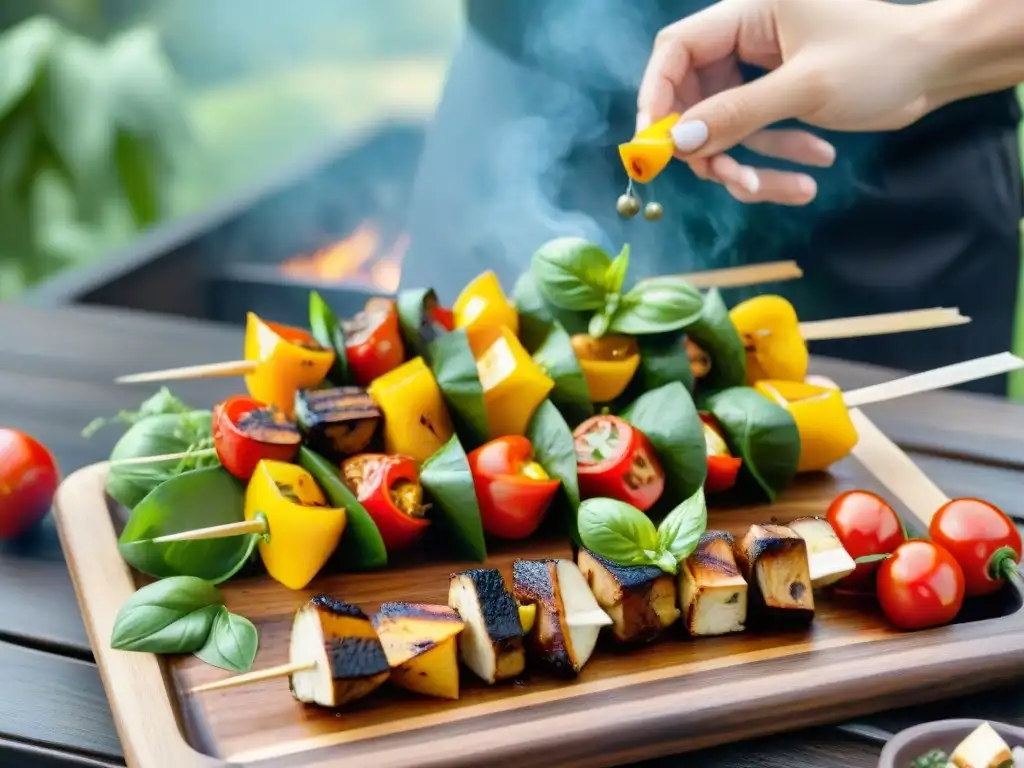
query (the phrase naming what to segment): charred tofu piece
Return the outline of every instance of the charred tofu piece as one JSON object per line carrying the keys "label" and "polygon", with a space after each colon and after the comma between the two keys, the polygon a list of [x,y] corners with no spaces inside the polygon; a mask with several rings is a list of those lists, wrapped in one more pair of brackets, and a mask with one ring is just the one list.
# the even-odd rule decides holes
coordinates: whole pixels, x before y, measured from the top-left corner
{"label": "charred tofu piece", "polygon": [[599,606],[583,574],[574,562],[562,559],[516,560],[513,565],[513,596],[522,605],[536,605],[536,613],[531,632],[527,634],[526,645],[528,654],[535,656],[557,674],[567,677],[575,677],[592,655],[602,627],[612,625],[612,620]]}
{"label": "charred tofu piece", "polygon": [[831,585],[852,573],[856,568],[856,563],[843,546],[831,525],[826,519],[819,517],[804,517],[792,521],[786,525],[804,539],[807,548],[812,586],[816,589],[824,588]]}
{"label": "charred tofu piece", "polygon": [[357,607],[325,595],[318,595],[298,610],[294,619],[288,655],[292,664],[309,664],[310,669],[294,672],[290,677],[290,687],[293,697],[300,702],[317,704],[324,707],[338,707],[367,695],[380,686],[389,677],[390,667],[379,638],[368,617]]}
{"label": "charred tofu piece", "polygon": [[391,670],[390,681],[400,687],[424,695],[448,699],[459,699],[459,676],[457,638],[464,628],[464,624],[457,611],[447,606],[398,602],[384,603],[372,622],[379,636]]}
{"label": "charred tofu piece", "polygon": [[475,569],[451,575],[449,589],[449,606],[458,612],[465,625],[458,642],[461,659],[466,666],[484,681],[491,684],[521,675],[525,668],[524,634],[520,621],[518,608],[498,569]]}
{"label": "charred tofu piece", "polygon": [[687,631],[694,636],[712,636],[744,631],[747,613],[748,586],[740,572],[734,554],[734,539],[728,532],[708,531],[702,535],[694,552],[681,564],[678,578],[681,610]]}
{"label": "charred tofu piece", "polygon": [[366,390],[352,385],[334,388],[303,390],[297,392],[295,400],[295,416],[309,446],[329,458],[338,459],[364,451],[371,441],[381,420],[381,412]]}
{"label": "charred tofu piece", "polygon": [[612,620],[612,631],[615,638],[622,643],[641,643],[651,641],[679,618],[675,577],[653,566],[620,566],[584,548],[579,548],[578,563],[599,605]]}
{"label": "charred tofu piece", "polygon": [[767,624],[780,623],[784,625],[811,622],[815,613],[806,542],[790,528],[780,525],[766,524],[752,526],[736,548],[737,561],[749,587],[749,621]]}
{"label": "charred tofu piece", "polygon": [[968,735],[956,748],[949,760],[949,765],[959,768],[1012,768],[1014,759],[1009,746],[988,722],[984,722]]}

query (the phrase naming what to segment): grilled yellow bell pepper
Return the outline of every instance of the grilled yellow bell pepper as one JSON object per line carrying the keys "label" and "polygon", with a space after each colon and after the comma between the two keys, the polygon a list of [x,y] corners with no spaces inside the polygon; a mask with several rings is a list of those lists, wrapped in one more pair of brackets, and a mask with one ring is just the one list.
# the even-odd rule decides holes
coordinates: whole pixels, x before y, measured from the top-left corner
{"label": "grilled yellow bell pepper", "polygon": [[386,453],[409,456],[422,464],[450,439],[454,432],[451,420],[435,377],[423,359],[417,356],[374,380],[367,391],[380,409],[384,420],[383,432]]}
{"label": "grilled yellow bell pepper", "polygon": [[455,328],[467,328],[479,325],[507,326],[514,335],[518,336],[519,326],[518,312],[506,296],[494,271],[488,271],[481,274],[466,286],[457,298],[452,307]]}
{"label": "grilled yellow bell pepper", "polygon": [[809,362],[809,356],[806,344],[800,332],[798,319],[794,308],[787,300],[779,296],[767,295],[747,300],[735,306],[730,312],[730,318],[747,350],[747,365],[748,381],[751,385],[762,379],[769,379],[801,382],[806,378]]}
{"label": "grilled yellow bell pepper", "polygon": [[524,435],[535,410],[543,402],[554,387],[554,382],[532,358],[509,328],[494,326],[476,326],[466,333],[476,362],[478,376],[481,382],[490,438],[512,435]]}
{"label": "grilled yellow bell pepper", "polygon": [[591,402],[607,403],[620,396],[628,386],[640,364],[639,348],[634,338],[613,333],[597,339],[585,334],[576,334],[570,339],[586,381]]}
{"label": "grilled yellow bell pepper", "polygon": [[859,437],[850,417],[841,392],[837,389],[798,382],[781,380],[763,380],[755,383],[755,389],[772,401],[788,410],[796,423],[801,442],[801,449],[798,472],[822,471],[848,455],[857,444]]}
{"label": "grilled yellow bell pepper", "polygon": [[297,465],[271,460],[261,460],[247,486],[244,507],[245,520],[254,520],[259,514],[266,518],[267,534],[258,544],[261,558],[270,576],[288,588],[297,590],[305,588],[328,560],[340,541],[346,525],[346,510],[330,507],[311,474]]}
{"label": "grilled yellow bell pepper", "polygon": [[653,180],[668,164],[674,155],[675,147],[670,131],[681,115],[673,113],[637,133],[631,141],[619,145],[620,158],[629,177],[640,183],[647,183]]}
{"label": "grilled yellow bell pepper", "polygon": [[316,388],[324,379],[335,361],[335,351],[318,344],[310,333],[300,328],[264,321],[253,313],[248,312],[244,347],[245,359],[259,362],[255,371],[245,376],[246,386],[251,396],[261,402],[275,406],[289,418],[293,418],[295,397],[298,390]]}

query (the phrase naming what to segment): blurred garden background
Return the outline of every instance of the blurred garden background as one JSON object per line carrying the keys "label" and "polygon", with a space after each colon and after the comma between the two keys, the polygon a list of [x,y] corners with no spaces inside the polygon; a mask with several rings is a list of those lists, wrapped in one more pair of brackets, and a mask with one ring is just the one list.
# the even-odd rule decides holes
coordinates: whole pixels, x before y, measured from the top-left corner
{"label": "blurred garden background", "polygon": [[0,299],[7,299],[60,270],[102,258],[128,242],[144,228],[199,210],[273,175],[306,154],[385,118],[430,118],[461,31],[462,4],[453,0],[391,0],[376,3],[348,0],[19,0],[0,3]]}

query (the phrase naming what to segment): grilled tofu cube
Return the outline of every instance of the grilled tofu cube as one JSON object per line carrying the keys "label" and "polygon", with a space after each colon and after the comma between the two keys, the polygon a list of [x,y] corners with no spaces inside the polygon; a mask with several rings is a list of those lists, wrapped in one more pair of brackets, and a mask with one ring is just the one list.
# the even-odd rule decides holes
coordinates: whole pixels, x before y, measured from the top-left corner
{"label": "grilled tofu cube", "polygon": [[806,542],[812,586],[817,590],[831,585],[852,573],[856,567],[856,563],[843,546],[831,525],[826,519],[819,517],[806,517],[793,520],[787,526],[799,535]]}
{"label": "grilled tofu cube", "polygon": [[334,388],[302,390],[296,393],[295,404],[296,419],[310,447],[326,456],[335,460],[361,452],[369,445],[381,420],[381,412],[366,390],[352,385]]}
{"label": "grilled tofu cube", "polygon": [[815,613],[806,542],[793,531],[785,526],[766,524],[752,526],[736,548],[737,561],[749,587],[748,614],[750,623],[802,623],[811,621]]}
{"label": "grilled tofu cube", "polygon": [[451,575],[449,590],[449,606],[458,612],[465,625],[458,642],[461,659],[466,666],[484,681],[491,684],[520,675],[525,669],[524,635],[520,621],[518,608],[498,569],[475,569]]}
{"label": "grilled tofu cube", "polygon": [[338,707],[367,695],[381,685],[389,676],[390,668],[380,640],[369,619],[359,608],[326,595],[318,595],[298,610],[294,619],[288,655],[292,664],[311,664],[311,669],[295,672],[290,677],[290,687],[293,697],[300,702],[317,704],[326,707]]}
{"label": "grilled tofu cube", "polygon": [[577,561],[599,605],[612,620],[612,631],[615,638],[622,643],[639,643],[651,641],[680,617],[676,599],[676,581],[674,576],[652,566],[620,566],[584,548],[580,548]]}
{"label": "grilled tofu cube", "polygon": [[536,614],[532,630],[526,637],[527,652],[533,655],[559,675],[570,677],[577,675],[593,653],[602,627],[612,625],[612,620],[599,606],[584,576],[574,562],[561,559],[516,560],[513,565],[513,596],[522,605],[536,604]]}
{"label": "grilled tofu cube", "polygon": [[734,539],[730,534],[720,531],[708,531],[702,535],[694,552],[680,565],[679,582],[680,605],[687,631],[694,636],[712,636],[744,631],[747,613],[747,583],[739,571],[734,554]]}
{"label": "grilled tofu cube", "polygon": [[373,621],[391,669],[390,681],[405,689],[425,695],[448,699],[459,699],[459,678],[457,638],[465,626],[458,612],[447,606],[393,602],[382,604]]}
{"label": "grilled tofu cube", "polygon": [[1013,757],[1009,746],[988,722],[984,722],[968,735],[956,748],[950,758],[950,765],[960,768],[1002,768],[1012,763]]}

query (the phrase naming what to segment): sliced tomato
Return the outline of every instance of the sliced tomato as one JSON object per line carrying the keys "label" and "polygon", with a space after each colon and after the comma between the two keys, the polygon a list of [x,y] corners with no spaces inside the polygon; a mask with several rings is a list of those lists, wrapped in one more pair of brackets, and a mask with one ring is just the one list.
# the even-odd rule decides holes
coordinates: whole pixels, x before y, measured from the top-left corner
{"label": "sliced tomato", "polygon": [[619,417],[603,414],[589,418],[578,426],[574,432],[580,491],[583,498],[607,497],[623,501],[646,513],[662,495],[665,485],[665,474],[657,455],[646,436]]}

